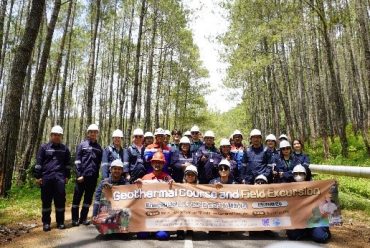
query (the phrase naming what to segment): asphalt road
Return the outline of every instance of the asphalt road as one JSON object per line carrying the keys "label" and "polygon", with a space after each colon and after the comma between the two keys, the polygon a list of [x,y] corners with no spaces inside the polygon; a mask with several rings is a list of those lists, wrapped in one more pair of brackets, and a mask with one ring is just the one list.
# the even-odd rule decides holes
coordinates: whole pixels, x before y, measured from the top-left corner
{"label": "asphalt road", "polygon": [[245,248],[254,247],[267,247],[271,248],[280,247],[292,247],[296,248],[301,247],[312,247],[325,247],[325,245],[320,245],[310,241],[304,241],[300,242],[294,241],[288,241],[284,236],[284,232],[276,233],[276,237],[272,237],[261,235],[250,237],[248,232],[243,233],[241,232],[237,233],[210,235],[206,233],[197,232],[192,235],[187,235],[185,240],[176,240],[176,234],[171,235],[170,241],[159,241],[155,239],[138,240],[135,236],[123,234],[108,235],[104,236],[99,234],[93,225],[89,226],[82,226],[71,228],[58,232],[58,238],[56,238],[50,246],[53,247],[63,248],[72,247],[106,247],[145,248],[145,247],[152,248],[156,247],[161,248],[169,248],[182,247],[186,248],[201,247],[223,248],[232,247],[241,247]]}

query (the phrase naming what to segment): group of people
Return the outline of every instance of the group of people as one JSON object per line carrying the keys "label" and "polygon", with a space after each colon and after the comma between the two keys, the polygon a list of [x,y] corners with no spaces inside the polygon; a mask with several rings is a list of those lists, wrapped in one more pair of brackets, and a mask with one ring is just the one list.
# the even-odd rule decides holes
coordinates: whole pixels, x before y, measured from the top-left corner
{"label": "group of people", "polygon": [[[87,137],[76,147],[76,179],[72,205],[72,226],[89,225],[88,214],[95,193],[95,199],[93,207],[93,219],[97,216],[99,211],[101,194],[104,187],[110,187],[114,185],[137,184],[140,188],[143,183],[155,182],[201,184],[214,184],[218,189],[224,184],[259,184],[299,182],[312,180],[308,156],[303,153],[303,143],[296,138],[291,144],[286,134],[280,135],[278,139],[272,134],[267,135],[264,141],[260,130],[254,128],[250,133],[248,139],[248,146],[243,144],[244,136],[239,130],[235,130],[229,139],[221,139],[219,145],[215,144],[215,133],[209,130],[202,134],[198,126],[194,126],[183,134],[178,130],[171,131],[160,128],[156,129],[154,133],[148,132],[144,133],[139,127],[132,132],[132,144],[124,148],[122,144],[123,132],[118,129],[112,133],[112,143],[103,150],[98,142],[99,130],[97,124],[91,124],[87,130]],[[59,126],[54,126],[50,133],[50,141],[40,147],[34,172],[37,182],[41,187],[43,231],[50,231],[51,200],[54,200],[56,215],[57,228],[64,229],[65,195],[65,185],[70,177],[70,153],[67,147],[62,143],[63,129]],[[322,243],[329,241],[331,235],[328,227],[317,227],[297,230],[287,230],[288,239],[297,240],[307,237]],[[169,233],[165,231],[155,232],[156,239],[164,240],[169,238]],[[143,232],[137,234],[137,238],[144,238],[151,234]],[[184,231],[177,231],[178,238],[184,238]],[[102,178],[97,188],[100,169]],[[83,205],[79,208],[83,196]]]}

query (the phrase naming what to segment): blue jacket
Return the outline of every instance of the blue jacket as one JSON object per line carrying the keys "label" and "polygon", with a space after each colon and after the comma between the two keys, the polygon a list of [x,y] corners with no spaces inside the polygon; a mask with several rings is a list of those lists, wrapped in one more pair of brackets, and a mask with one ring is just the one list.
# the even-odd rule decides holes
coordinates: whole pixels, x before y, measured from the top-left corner
{"label": "blue jacket", "polygon": [[171,176],[175,181],[176,182],[180,183],[183,182],[184,175],[184,171],[182,167],[183,164],[186,163],[193,163],[195,155],[189,152],[187,155],[184,155],[181,151],[177,150],[172,154],[171,165],[172,170]]}
{"label": "blue jacket", "polygon": [[[210,184],[222,183],[221,182],[221,177],[217,177],[219,178],[212,179],[209,183]],[[228,181],[226,184],[237,184],[237,183],[233,178],[232,176],[229,176]]]}
{"label": "blue jacket", "polygon": [[304,164],[310,164],[310,160],[308,156],[309,155],[307,155],[303,153],[298,154],[298,153],[293,152],[293,154],[298,161],[299,159],[299,163],[303,165]]}
{"label": "blue jacket", "polygon": [[255,148],[252,146],[248,147],[244,152],[243,159],[243,167],[240,175],[244,178],[246,184],[254,184],[254,179],[259,175],[265,175],[270,182],[272,182],[272,163],[271,154],[265,150],[262,144],[259,148]]}
{"label": "blue jacket", "polygon": [[199,140],[200,141],[193,142],[191,143],[190,152],[195,154],[198,150],[203,144],[203,142]]}
{"label": "blue jacket", "polygon": [[[218,171],[218,165],[220,162],[222,157],[218,149],[214,146],[210,147],[206,147],[204,143],[198,150],[195,155],[195,163],[194,163],[197,167],[198,171],[198,175],[199,183],[202,184],[208,184],[210,180],[211,180],[218,177],[219,176]],[[204,162],[200,159],[204,156],[208,159]]]}
{"label": "blue jacket", "polygon": [[279,172],[283,172],[282,176],[276,179],[275,182],[280,182],[278,183],[285,182],[292,182],[294,181],[293,174],[293,170],[296,165],[300,164],[305,167],[306,171],[306,179],[310,179],[308,181],[312,179],[311,171],[308,164],[302,164],[300,159],[293,154],[292,154],[288,160],[285,160],[284,157],[280,156],[278,157],[274,157],[275,169],[275,171]]}
{"label": "blue jacket", "polygon": [[95,200],[93,208],[93,216],[97,216],[99,212],[100,206],[101,197],[103,189],[103,187],[105,184],[118,185],[124,185],[129,184],[125,179],[124,177],[121,177],[119,181],[112,181],[114,180],[110,177],[108,177],[100,182],[96,190],[95,195]]}
{"label": "blue jacket", "polygon": [[97,142],[93,143],[88,140],[83,140],[78,146],[76,150],[76,162],[75,160],[77,177],[83,176],[86,177],[96,177],[96,179],[99,175],[99,170],[102,159],[102,152],[103,152],[101,147]]}
{"label": "blue jacket", "polygon": [[110,174],[110,166],[113,161],[117,159],[121,159],[119,160],[123,161],[123,155],[124,151],[122,147],[120,150],[117,150],[113,144],[111,144],[104,149],[102,157],[102,168],[101,166],[102,174],[102,179],[108,178]]}
{"label": "blue jacket", "polygon": [[71,170],[70,160],[71,156],[68,147],[63,144],[54,144],[50,142],[45,144],[41,145],[36,157],[37,163],[34,170],[34,176],[38,179],[42,178],[43,179],[54,179],[56,178],[61,179],[70,178],[70,168]]}
{"label": "blue jacket", "polygon": [[124,165],[124,170],[122,170],[126,173],[129,173],[131,178],[130,181],[134,181],[139,178],[143,176],[147,173],[144,164],[144,155],[145,147],[143,146],[139,149],[135,144],[131,144],[124,152],[124,157],[123,161]]}
{"label": "blue jacket", "polygon": [[169,174],[170,174],[169,167],[171,162],[172,152],[170,147],[166,145],[163,145],[161,148],[158,143],[154,143],[152,144],[147,146],[144,151],[144,163],[146,170],[146,174],[147,174],[153,171],[153,169],[150,162],[155,152],[156,153],[158,151],[162,151],[164,155],[166,162],[164,166],[163,171]]}
{"label": "blue jacket", "polygon": [[234,157],[232,153],[230,153],[229,156],[230,159],[221,155],[221,159],[228,159],[230,163],[231,168],[230,169],[230,174],[236,182],[241,183],[243,179],[240,175],[239,169],[237,163],[238,162],[234,160]]}

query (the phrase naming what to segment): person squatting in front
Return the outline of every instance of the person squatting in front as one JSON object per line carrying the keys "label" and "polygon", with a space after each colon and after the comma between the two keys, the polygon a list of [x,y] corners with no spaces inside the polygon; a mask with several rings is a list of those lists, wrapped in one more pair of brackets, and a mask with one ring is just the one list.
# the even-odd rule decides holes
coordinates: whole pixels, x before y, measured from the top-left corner
{"label": "person squatting in front", "polygon": [[[77,226],[80,224],[88,225],[91,223],[87,219],[89,208],[92,202],[94,192],[96,187],[99,174],[100,165],[102,160],[102,150],[101,146],[97,142],[99,131],[99,127],[95,124],[91,124],[87,130],[87,139],[81,142],[77,148],[76,155],[76,162],[75,160],[76,168],[77,178],[76,180],[71,210],[72,214],[72,226]],[[80,214],[79,212],[79,208],[82,197],[84,197]]]}
{"label": "person squatting in front", "polygon": [[[173,180],[170,175],[163,171],[164,166],[166,162],[165,157],[162,151],[158,151],[152,156],[151,160],[152,172],[149,173],[144,176],[140,179],[138,179],[134,182],[139,186],[137,187],[141,188],[143,183],[147,184],[150,183],[162,182],[167,183],[172,187]],[[159,240],[168,240],[170,236],[169,232],[165,231],[159,231],[155,233],[155,237]],[[145,232],[141,232],[137,234],[137,238],[144,239],[149,237],[151,233]]]}
{"label": "person squatting in front", "polygon": [[63,130],[61,126],[55,126],[51,129],[50,136],[50,140],[48,143],[41,145],[36,157],[37,163],[34,169],[34,176],[36,179],[36,183],[41,187],[42,214],[43,231],[51,231],[51,206],[53,199],[55,207],[57,227],[59,229],[64,229],[65,227],[64,223],[65,215],[65,207],[66,197],[65,186],[70,176],[70,160],[71,156],[68,147],[62,144]]}

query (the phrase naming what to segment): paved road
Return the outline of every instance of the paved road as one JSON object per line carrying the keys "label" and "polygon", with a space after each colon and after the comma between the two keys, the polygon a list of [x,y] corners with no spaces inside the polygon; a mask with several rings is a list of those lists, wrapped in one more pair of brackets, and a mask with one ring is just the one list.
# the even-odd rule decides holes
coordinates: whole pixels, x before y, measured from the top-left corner
{"label": "paved road", "polygon": [[59,232],[58,238],[56,238],[51,246],[60,248],[75,247],[106,247],[145,248],[145,247],[152,248],[156,247],[161,248],[169,248],[182,247],[186,248],[201,247],[199,248],[208,247],[216,248],[239,247],[243,248],[256,247],[266,247],[270,248],[281,247],[295,247],[293,248],[304,247],[310,248],[319,247],[325,247],[309,241],[300,242],[288,241],[283,237],[283,233],[277,234],[277,237],[273,238],[264,236],[256,237],[249,237],[248,232],[244,233],[222,234],[210,237],[207,233],[196,233],[192,236],[188,235],[185,240],[177,240],[175,234],[171,235],[171,239],[168,241],[158,241],[154,239],[142,240],[138,240],[135,236],[131,236],[124,234],[103,236],[98,233],[94,226],[91,225],[87,227],[83,226],[71,228]]}

